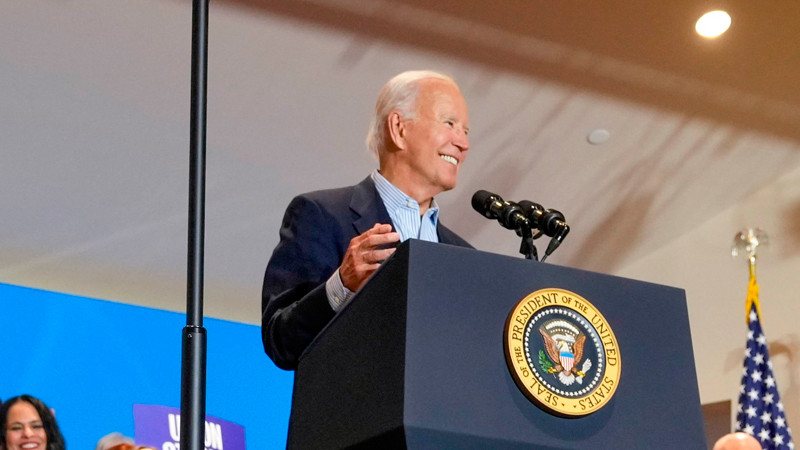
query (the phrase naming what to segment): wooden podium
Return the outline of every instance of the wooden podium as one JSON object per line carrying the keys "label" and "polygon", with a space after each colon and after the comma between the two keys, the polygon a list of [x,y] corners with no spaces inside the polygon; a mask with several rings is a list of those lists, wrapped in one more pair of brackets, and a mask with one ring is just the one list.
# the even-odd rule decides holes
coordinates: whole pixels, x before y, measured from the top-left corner
{"label": "wooden podium", "polygon": [[[295,377],[288,447],[295,449],[376,448],[507,449],[539,448],[704,449],[706,445],[684,291],[680,289],[451,246],[412,240],[403,244],[356,296],[320,334],[301,359]],[[510,312],[528,294],[547,287],[573,291],[592,303],[614,329],[622,363],[620,377],[614,396],[602,409],[581,418],[558,417],[532,403],[515,383],[504,356],[504,328]]]}

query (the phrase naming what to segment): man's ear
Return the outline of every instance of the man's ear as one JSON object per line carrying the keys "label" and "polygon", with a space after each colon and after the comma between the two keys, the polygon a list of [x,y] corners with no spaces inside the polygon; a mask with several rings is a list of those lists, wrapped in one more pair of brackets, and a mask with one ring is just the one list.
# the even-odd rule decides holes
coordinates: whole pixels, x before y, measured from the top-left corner
{"label": "man's ear", "polygon": [[389,136],[396,148],[402,149],[406,149],[406,124],[399,112],[393,111],[387,116],[387,125]]}

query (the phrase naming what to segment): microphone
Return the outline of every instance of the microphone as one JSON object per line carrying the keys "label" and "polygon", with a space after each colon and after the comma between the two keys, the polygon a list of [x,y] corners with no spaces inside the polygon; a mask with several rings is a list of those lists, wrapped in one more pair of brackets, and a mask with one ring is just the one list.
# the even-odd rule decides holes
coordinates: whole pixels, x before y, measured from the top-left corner
{"label": "microphone", "polygon": [[484,190],[479,190],[472,196],[472,206],[477,212],[490,219],[496,219],[504,227],[508,229],[515,230],[525,227],[531,228],[530,220],[524,213],[522,208],[517,203],[505,201],[498,195]]}
{"label": "microphone", "polygon": [[530,221],[531,225],[540,231],[539,237],[544,234],[552,238],[545,252],[542,262],[554,251],[555,251],[569,232],[570,228],[567,224],[564,216],[561,212],[551,209],[546,210],[539,204],[525,200],[518,203],[526,217]]}
{"label": "microphone", "polygon": [[[472,207],[480,214],[490,219],[496,219],[503,227],[516,231],[523,239],[520,251],[529,259],[536,257],[536,249],[532,241],[544,235],[550,236],[551,240],[541,261],[543,261],[560,246],[570,229],[563,214],[559,211],[552,209],[545,209],[542,205],[526,200],[517,203],[503,200],[499,195],[483,190],[479,190],[472,196]],[[536,235],[532,236],[532,229],[539,230]]]}
{"label": "microphone", "polygon": [[541,233],[554,238],[558,234],[565,233],[564,229],[570,229],[563,214],[556,210],[543,208],[540,204],[525,200],[521,200],[518,204],[526,218],[531,222],[531,226],[538,229]]}

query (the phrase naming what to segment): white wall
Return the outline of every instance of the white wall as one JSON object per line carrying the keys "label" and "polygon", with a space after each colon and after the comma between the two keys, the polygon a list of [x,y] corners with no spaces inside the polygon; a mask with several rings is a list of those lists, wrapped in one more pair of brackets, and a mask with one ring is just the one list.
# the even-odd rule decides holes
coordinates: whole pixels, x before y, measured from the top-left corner
{"label": "white wall", "polygon": [[[798,302],[800,298],[800,193],[800,170],[794,170],[768,186],[752,194],[743,202],[712,218],[668,245],[620,271],[617,275],[680,287],[686,290],[701,399],[704,404],[731,399],[733,406],[737,403],[747,328],[744,309],[748,282],[748,265],[744,257],[732,258],[730,251],[735,233],[747,227],[760,227],[769,234],[770,244],[760,251],[757,264],[757,275],[760,291],[762,322],[769,346],[778,386],[790,426],[795,430],[800,429],[800,336],[798,332]],[[685,220],[688,229],[705,220],[701,210]],[[681,376],[679,366],[675,375]]]}

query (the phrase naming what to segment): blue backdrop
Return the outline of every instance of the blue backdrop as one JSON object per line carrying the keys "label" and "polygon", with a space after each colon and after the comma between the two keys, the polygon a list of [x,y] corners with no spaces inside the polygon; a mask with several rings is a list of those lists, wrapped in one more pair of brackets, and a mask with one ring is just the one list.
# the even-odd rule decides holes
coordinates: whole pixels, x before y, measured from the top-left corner
{"label": "blue backdrop", "polygon": [[[115,430],[132,437],[134,431],[132,407],[134,403],[180,407],[181,337],[186,315],[164,311],[9,285],[0,283],[0,396],[3,400],[25,392],[38,397],[53,408],[70,450],[93,449],[99,438]],[[245,426],[247,447],[253,450],[285,448],[292,386],[292,373],[277,369],[263,352],[258,326],[207,318],[203,320],[208,336],[206,414]]]}

